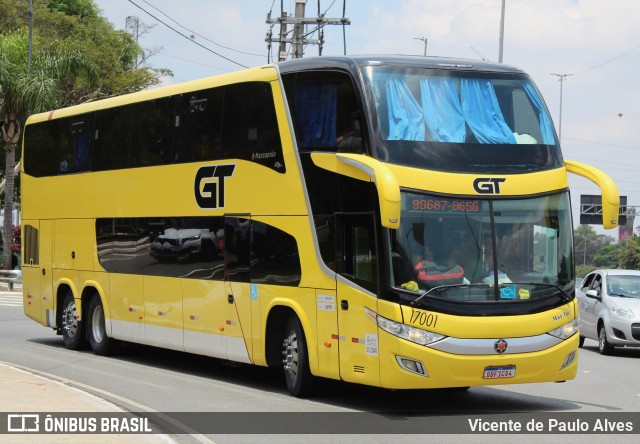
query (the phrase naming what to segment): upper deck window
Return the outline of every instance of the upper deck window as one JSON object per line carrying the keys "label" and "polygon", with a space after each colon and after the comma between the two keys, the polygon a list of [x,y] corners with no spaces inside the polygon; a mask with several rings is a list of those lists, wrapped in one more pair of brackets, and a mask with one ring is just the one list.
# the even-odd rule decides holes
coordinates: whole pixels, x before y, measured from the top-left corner
{"label": "upper deck window", "polygon": [[540,95],[528,77],[519,73],[505,74],[457,71],[379,68],[367,67],[364,71],[374,113],[373,120],[377,126],[376,155],[389,162],[445,171],[510,173],[554,168],[562,165],[553,126]]}
{"label": "upper deck window", "polygon": [[302,151],[312,151],[316,150],[350,152],[360,153],[364,151],[364,131],[361,112],[359,107],[355,88],[351,79],[347,74],[336,72],[314,71],[284,75],[283,79],[294,126],[298,148]]}

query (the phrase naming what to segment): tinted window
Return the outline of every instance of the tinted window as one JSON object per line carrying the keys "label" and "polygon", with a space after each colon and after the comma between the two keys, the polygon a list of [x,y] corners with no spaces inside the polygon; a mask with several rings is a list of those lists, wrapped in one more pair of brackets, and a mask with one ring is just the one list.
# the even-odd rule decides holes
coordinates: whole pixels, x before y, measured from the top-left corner
{"label": "tinted window", "polygon": [[50,176],[58,174],[59,162],[59,158],[56,147],[56,143],[59,133],[60,121],[47,121],[36,124],[27,126],[25,133],[25,148],[26,154],[23,159],[25,171],[29,174],[37,177],[46,176]]}
{"label": "tinted window", "polygon": [[255,283],[298,286],[301,278],[301,271],[298,247],[294,237],[278,229],[258,221],[252,221],[252,239],[251,248],[252,252],[251,271],[251,282]]}
{"label": "tinted window", "polygon": [[230,280],[237,282],[249,282],[250,278],[250,271],[249,273],[251,250],[250,252],[251,219],[230,217],[226,217],[224,231],[224,254],[226,266],[226,270]]}
{"label": "tinted window", "polygon": [[23,231],[24,239],[23,263],[27,265],[39,265],[39,234],[38,229],[30,225],[24,225]]}
{"label": "tinted window", "polygon": [[284,76],[284,83],[293,120],[298,147],[302,150],[321,150],[351,152],[362,152],[364,148],[361,115],[355,90],[350,77],[342,72],[319,72],[297,73]]}
{"label": "tinted window", "polygon": [[126,107],[120,107],[103,110],[97,113],[96,122],[95,151],[96,149],[96,170],[109,170],[133,167],[135,165],[134,160],[136,156],[132,152],[132,146],[133,130],[132,117],[133,107],[130,106]]}
{"label": "tinted window", "polygon": [[126,107],[130,109],[130,117],[132,121],[132,149],[133,157],[132,166],[149,166],[173,163],[172,152],[172,138],[174,122],[174,98],[165,98],[136,104]]}
{"label": "tinted window", "polygon": [[197,91],[179,96],[177,100],[177,109],[175,125],[174,152],[174,162],[184,162],[210,160],[216,160],[220,158],[220,147],[224,88],[216,88],[201,91]]}
{"label": "tinted window", "polygon": [[101,264],[108,272],[202,279],[224,280],[224,264],[222,251],[224,244],[223,217],[167,217],[165,218],[119,218],[97,219],[96,226],[98,256]]}
{"label": "tinted window", "polygon": [[281,173],[286,171],[273,98],[270,84],[265,82],[249,82],[194,92],[107,109],[92,113],[28,125],[25,136],[25,171],[29,174],[38,177],[87,171],[99,171],[189,162],[217,160],[221,158],[241,159],[258,163]]}
{"label": "tinted window", "polygon": [[250,83],[225,86],[224,110],[222,138],[222,157],[227,159],[236,158],[255,162],[280,172],[285,172],[285,168],[275,110],[270,84],[254,82]]}
{"label": "tinted window", "polygon": [[375,293],[378,287],[377,254],[373,214],[346,214],[337,216],[339,230],[338,235],[338,272],[363,287]]}

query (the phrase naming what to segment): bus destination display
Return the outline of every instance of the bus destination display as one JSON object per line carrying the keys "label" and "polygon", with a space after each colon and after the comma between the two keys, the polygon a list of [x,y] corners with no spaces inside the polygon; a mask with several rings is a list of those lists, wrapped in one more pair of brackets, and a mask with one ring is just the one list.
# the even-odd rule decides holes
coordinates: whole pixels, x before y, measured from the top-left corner
{"label": "bus destination display", "polygon": [[481,208],[479,200],[456,200],[444,199],[422,198],[412,199],[412,210],[417,211],[452,212],[454,213],[461,212],[479,212]]}

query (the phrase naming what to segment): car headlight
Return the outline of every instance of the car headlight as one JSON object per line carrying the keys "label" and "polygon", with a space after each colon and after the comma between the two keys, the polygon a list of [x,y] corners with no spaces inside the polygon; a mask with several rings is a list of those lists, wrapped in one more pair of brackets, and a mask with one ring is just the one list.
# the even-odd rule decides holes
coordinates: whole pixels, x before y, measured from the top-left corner
{"label": "car headlight", "polygon": [[634,314],[632,310],[628,308],[619,306],[613,306],[610,310],[612,316],[619,318],[626,319],[632,319],[634,318]]}
{"label": "car headlight", "polygon": [[377,323],[380,328],[391,334],[420,345],[427,345],[442,340],[445,336],[399,323],[390,320],[379,315],[377,317]]}
{"label": "car headlight", "polygon": [[579,327],[579,319],[577,318],[570,322],[563,325],[553,330],[548,332],[548,334],[561,339],[564,340],[574,335],[578,331]]}
{"label": "car headlight", "polygon": [[199,240],[201,237],[201,235],[193,235],[195,236],[191,236],[183,240],[186,241],[192,241]]}

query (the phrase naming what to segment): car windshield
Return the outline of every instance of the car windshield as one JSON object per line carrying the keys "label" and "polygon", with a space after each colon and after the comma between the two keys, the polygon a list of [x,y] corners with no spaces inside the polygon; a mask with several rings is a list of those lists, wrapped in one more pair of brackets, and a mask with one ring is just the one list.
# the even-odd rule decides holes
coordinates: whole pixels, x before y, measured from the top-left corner
{"label": "car windshield", "polygon": [[551,121],[540,94],[527,76],[519,72],[505,73],[481,72],[468,69],[426,69],[379,66],[365,66],[362,71],[373,106],[373,154],[380,159],[392,163],[443,171],[510,173],[557,168],[563,164]]}
{"label": "car windshield", "polygon": [[400,230],[389,230],[393,273],[392,284],[406,295],[413,292],[418,302],[442,300],[473,303],[481,302],[522,303],[542,298],[555,297],[561,302],[571,298],[574,282],[572,240],[569,199],[567,193],[529,199],[507,200],[457,199],[403,191]]}
{"label": "car windshield", "polygon": [[620,296],[640,299],[640,276],[630,275],[614,275],[607,278],[607,293],[611,296]]}

